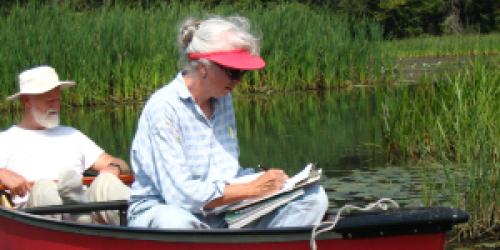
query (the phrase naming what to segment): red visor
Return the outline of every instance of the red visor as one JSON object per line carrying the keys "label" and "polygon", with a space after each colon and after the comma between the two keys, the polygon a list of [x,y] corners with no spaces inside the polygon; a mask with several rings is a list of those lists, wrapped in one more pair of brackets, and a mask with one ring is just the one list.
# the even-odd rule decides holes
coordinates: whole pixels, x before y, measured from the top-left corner
{"label": "red visor", "polygon": [[254,70],[263,68],[265,65],[265,61],[259,56],[252,55],[247,51],[242,49],[240,50],[222,51],[203,53],[189,53],[188,57],[192,60],[201,59],[203,58],[224,66],[235,69],[246,70]]}

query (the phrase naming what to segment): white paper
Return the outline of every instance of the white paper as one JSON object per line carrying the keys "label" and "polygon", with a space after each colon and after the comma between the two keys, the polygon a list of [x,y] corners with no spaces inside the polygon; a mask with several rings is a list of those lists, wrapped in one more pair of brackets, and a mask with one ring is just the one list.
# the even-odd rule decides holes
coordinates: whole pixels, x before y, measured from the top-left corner
{"label": "white paper", "polygon": [[[275,196],[293,189],[297,183],[308,178],[314,164],[310,163],[304,167],[304,169],[292,177],[286,180],[284,184],[281,189],[276,192],[263,197],[247,199],[239,202],[235,204],[227,206],[229,210],[236,210],[259,201],[268,199],[269,198]],[[265,172],[260,172],[255,174],[240,177],[229,181],[230,184],[237,183],[242,183],[249,182],[257,178]]]}

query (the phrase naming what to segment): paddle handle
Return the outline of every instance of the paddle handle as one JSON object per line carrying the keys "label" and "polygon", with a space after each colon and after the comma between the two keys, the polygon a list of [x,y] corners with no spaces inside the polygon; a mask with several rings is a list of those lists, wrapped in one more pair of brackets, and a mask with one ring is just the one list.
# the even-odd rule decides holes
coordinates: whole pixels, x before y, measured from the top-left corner
{"label": "paddle handle", "polygon": [[[129,185],[134,181],[134,176],[132,175],[120,175],[119,178],[124,184]],[[82,178],[82,184],[89,186],[87,185],[89,185],[93,182],[96,177],[92,176],[86,176]],[[4,185],[0,184],[0,190],[8,190]],[[30,183],[31,185],[33,184],[31,183]]]}

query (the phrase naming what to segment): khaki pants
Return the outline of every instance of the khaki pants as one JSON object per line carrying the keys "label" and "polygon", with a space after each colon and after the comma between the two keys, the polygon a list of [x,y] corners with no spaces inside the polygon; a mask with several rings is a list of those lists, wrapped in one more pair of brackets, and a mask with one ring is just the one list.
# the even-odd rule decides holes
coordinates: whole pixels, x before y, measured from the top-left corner
{"label": "khaki pants", "polygon": [[[31,207],[68,204],[79,202],[98,202],[114,200],[127,200],[130,195],[130,188],[124,184],[115,176],[109,173],[103,173],[97,176],[86,191],[81,184],[81,175],[71,171],[62,172],[58,183],[48,180],[40,180],[35,182],[32,188],[26,207]],[[90,215],[83,214],[79,215],[50,215],[49,217],[57,219],[64,219],[86,223],[96,223],[118,225],[120,224],[120,217],[118,211],[101,211],[99,212],[94,212]]]}

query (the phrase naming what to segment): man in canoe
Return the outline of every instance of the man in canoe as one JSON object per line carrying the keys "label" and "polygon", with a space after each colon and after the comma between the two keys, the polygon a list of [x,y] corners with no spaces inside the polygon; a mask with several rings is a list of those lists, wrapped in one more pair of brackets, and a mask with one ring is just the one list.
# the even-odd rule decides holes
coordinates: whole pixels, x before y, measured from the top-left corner
{"label": "man in canoe", "polygon": [[[132,185],[128,214],[128,225],[136,227],[199,229],[202,228],[222,228],[226,227],[223,215],[207,214],[208,210],[247,199],[262,197],[278,191],[288,177],[281,169],[270,169],[256,179],[246,183],[232,184],[228,182],[234,178],[252,173],[254,169],[245,169],[240,166],[236,124],[231,92],[240,82],[243,74],[248,71],[260,69],[265,66],[265,62],[259,55],[259,40],[249,32],[249,21],[242,17],[213,17],[205,20],[188,19],[181,27],[179,37],[179,45],[184,68],[171,82],[154,93],[146,103],[141,115],[131,150],[131,165],[135,175],[135,181]],[[305,188],[305,194],[261,218],[251,225],[255,228],[306,226],[319,224],[328,206],[328,201],[324,190],[318,183]]]}
{"label": "man in canoe", "polygon": [[[17,124],[0,133],[0,184],[7,188],[10,193],[14,207],[21,208],[62,204],[86,201],[99,201],[128,199],[130,191],[117,177],[120,173],[129,171],[129,167],[123,160],[109,155],[89,138],[78,130],[74,128],[59,125],[59,118],[61,95],[61,90],[74,85],[74,81],[60,81],[56,71],[50,66],[40,66],[21,72],[18,77],[19,92],[7,98],[11,100],[19,99],[23,108],[22,120]],[[90,221],[88,216],[76,216],[68,218],[82,222],[91,222],[119,224],[119,216],[116,211],[107,211],[94,214]],[[89,168],[100,173],[89,188],[85,191],[82,183],[82,173]],[[61,215],[54,215],[56,219]]]}

